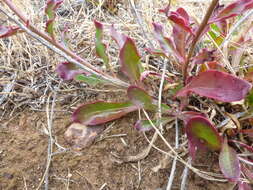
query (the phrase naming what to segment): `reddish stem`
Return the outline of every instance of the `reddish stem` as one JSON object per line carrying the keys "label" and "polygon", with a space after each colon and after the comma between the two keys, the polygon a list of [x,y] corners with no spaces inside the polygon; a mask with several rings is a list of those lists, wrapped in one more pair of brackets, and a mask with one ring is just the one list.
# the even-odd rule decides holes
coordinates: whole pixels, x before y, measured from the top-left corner
{"label": "reddish stem", "polygon": [[211,17],[212,13],[216,6],[219,1],[220,0],[213,0],[210,5],[207,11],[205,16],[202,21],[199,27],[191,45],[188,55],[183,68],[183,80],[185,85],[186,81],[186,80],[188,76],[188,69],[191,58],[193,55],[196,44],[200,37],[203,31],[207,25],[210,17]]}

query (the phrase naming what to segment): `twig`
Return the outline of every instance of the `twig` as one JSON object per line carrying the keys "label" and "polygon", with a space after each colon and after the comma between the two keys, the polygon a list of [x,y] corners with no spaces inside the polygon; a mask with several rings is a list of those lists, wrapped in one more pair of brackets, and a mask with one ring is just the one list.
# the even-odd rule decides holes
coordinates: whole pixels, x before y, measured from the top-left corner
{"label": "twig", "polygon": [[14,93],[12,92],[11,92],[14,86],[16,78],[16,71],[14,77],[14,78],[11,83],[8,83],[4,88],[2,92],[0,92],[0,105],[3,103],[8,96],[8,95]]}
{"label": "twig", "polygon": [[99,189],[99,190],[103,190],[107,185],[107,183],[104,183]]}
{"label": "twig", "polygon": [[[186,165],[185,167],[182,175],[182,178],[180,190],[186,190],[186,186],[187,180],[189,169]],[[191,165],[191,159],[189,156],[189,159],[187,163],[190,165]]]}
{"label": "twig", "polygon": [[[167,186],[166,190],[171,190],[173,181],[174,180],[176,167],[177,157],[175,157],[173,161],[171,170]],[[179,147],[179,134],[178,125],[178,121],[176,118],[175,123],[175,148],[178,149]]]}
{"label": "twig", "polygon": [[210,5],[197,31],[192,43],[186,60],[183,67],[183,79],[184,83],[185,83],[188,76],[188,68],[191,58],[193,55],[196,44],[200,37],[203,31],[207,25],[209,20],[219,0],[213,0]]}
{"label": "twig", "polygon": [[51,112],[49,111],[51,94],[48,96],[47,107],[46,106],[47,112],[47,116],[48,134],[49,137],[48,142],[48,154],[46,168],[42,178],[36,190],[39,190],[44,181],[45,181],[45,190],[48,190],[48,175],[50,164],[51,164],[52,154],[53,145],[54,141],[52,136],[53,118],[55,103],[56,96],[56,92],[55,91],[53,98],[53,100],[51,106]]}
{"label": "twig", "polygon": [[167,65],[164,61],[163,70],[162,76],[159,88],[158,103],[158,121],[160,129],[162,132],[163,134],[163,128],[161,120],[162,118],[162,105],[161,107],[162,99],[162,95],[164,82],[165,78],[165,74],[167,66]]}

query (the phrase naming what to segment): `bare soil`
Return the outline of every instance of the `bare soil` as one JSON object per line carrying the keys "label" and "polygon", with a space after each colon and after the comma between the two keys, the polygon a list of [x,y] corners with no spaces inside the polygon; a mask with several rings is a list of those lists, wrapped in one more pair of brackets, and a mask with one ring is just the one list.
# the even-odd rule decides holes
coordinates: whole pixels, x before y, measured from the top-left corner
{"label": "bare soil", "polygon": [[[115,161],[113,154],[126,155],[135,155],[142,151],[148,144],[142,133],[137,132],[133,127],[133,123],[136,118],[133,114],[117,121],[114,124],[106,134],[102,133],[98,141],[88,148],[78,152],[74,150],[68,145],[64,139],[64,133],[69,122],[69,113],[56,112],[54,122],[54,135],[58,143],[65,148],[70,148],[65,152],[59,153],[53,156],[49,172],[49,185],[50,189],[81,189],[90,190],[104,188],[102,189],[121,190],[132,190],[136,189],[149,190],[163,189],[167,185],[172,160],[168,158],[164,166],[156,172],[152,170],[164,159],[164,155],[153,149],[147,158],[136,163],[126,163],[120,164]],[[48,141],[48,136],[42,131],[46,124],[47,120],[44,112],[37,112],[25,111],[5,126],[1,127],[0,136],[0,142],[1,146],[0,153],[0,189],[4,190],[25,189],[36,189],[41,180],[46,168]],[[211,182],[198,177],[193,172],[188,177],[188,189],[205,190],[221,190],[226,188],[231,185],[224,183]],[[217,156],[203,153],[203,159],[198,160],[199,167],[207,171],[218,171],[217,162]],[[180,189],[181,177],[184,166],[178,162],[175,181],[172,189]],[[167,140],[173,144],[174,138],[173,131],[171,128],[170,133],[166,131]],[[159,147],[165,149],[163,141],[158,140],[155,144]],[[121,133],[126,144],[126,146],[119,137],[110,137],[113,135],[118,135]],[[61,150],[54,147],[54,153]],[[152,137],[150,132],[148,136]],[[44,189],[44,183],[41,188]]]}

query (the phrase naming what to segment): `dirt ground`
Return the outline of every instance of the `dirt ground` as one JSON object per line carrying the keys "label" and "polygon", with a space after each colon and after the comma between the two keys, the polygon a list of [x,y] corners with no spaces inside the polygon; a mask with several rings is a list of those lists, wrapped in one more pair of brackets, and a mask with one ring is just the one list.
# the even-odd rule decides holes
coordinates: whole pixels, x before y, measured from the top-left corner
{"label": "dirt ground", "polygon": [[[162,153],[152,148],[150,154],[143,160],[131,163],[121,163],[116,159],[115,155],[125,156],[136,155],[146,148],[149,144],[143,133],[138,132],[133,126],[137,118],[137,113],[131,114],[114,122],[106,124],[106,130],[98,137],[93,145],[80,151],[75,150],[64,140],[64,134],[69,123],[71,114],[76,107],[82,103],[94,100],[118,100],[125,95],[113,91],[105,92],[102,87],[93,89],[92,87],[74,82],[62,83],[54,71],[56,66],[63,59],[48,50],[33,39],[21,33],[19,36],[6,40],[0,41],[0,51],[1,55],[0,62],[0,91],[4,92],[10,83],[11,90],[6,94],[0,94],[4,101],[0,103],[0,190],[28,190],[43,189],[58,190],[62,189],[79,190],[165,190],[167,185],[172,163],[172,158],[168,158]],[[83,6],[76,3],[82,1],[66,0],[59,13],[59,23],[58,30],[62,29],[60,24],[67,23],[70,30],[69,34],[70,48],[77,52],[98,67],[101,63],[95,59],[94,46],[94,28],[92,22],[94,18],[107,24],[116,23],[116,26],[136,40],[139,48],[143,49],[147,47],[148,40],[144,38],[127,1],[106,1],[107,5],[97,9],[96,1],[91,1]],[[232,189],[234,184],[207,180],[189,171],[186,189],[191,190],[215,190]],[[163,7],[167,1],[150,1],[150,5],[141,1],[136,2],[137,9],[143,16],[145,22],[150,23],[154,20],[163,20],[164,18],[158,16],[158,9]],[[217,162],[217,155],[205,152],[199,154],[193,166],[203,171],[221,174]],[[46,100],[54,91],[58,91],[55,99],[56,105],[53,113],[52,136],[55,141],[52,152],[51,164],[47,167],[49,140],[47,132],[48,122],[46,106],[53,99]],[[34,7],[24,6],[25,10],[38,27],[44,27],[43,20],[43,3],[36,1],[25,1],[25,4],[31,2]],[[172,189],[180,189],[184,167],[183,163],[177,162],[175,177]],[[174,146],[174,129],[167,126],[164,135],[169,143]],[[200,11],[207,7],[205,3],[189,3],[195,9],[195,16],[202,15]],[[158,139],[154,144],[164,151],[169,151],[162,140]],[[146,133],[148,138],[152,139],[153,131]],[[41,183],[44,177],[49,179],[46,183]],[[112,62],[117,63],[117,59],[112,56]],[[105,36],[106,43],[113,43]],[[182,135],[181,142],[185,141],[186,136]],[[112,47],[111,54],[116,51]],[[182,4],[189,9],[188,4]],[[181,134],[183,129],[179,126]],[[182,157],[187,160],[187,155]],[[0,17],[2,23],[4,17]],[[48,176],[43,175],[48,172]]]}
{"label": "dirt ground", "polygon": [[[54,148],[54,152],[61,152],[52,156],[52,160],[49,172],[49,185],[50,189],[75,189],[94,190],[92,189],[131,190],[137,189],[146,190],[153,190],[166,188],[172,160],[168,158],[168,162],[156,172],[154,170],[164,158],[164,155],[154,150],[153,149],[147,158],[136,163],[117,163],[112,155],[115,153],[122,155],[135,155],[148,145],[142,133],[138,132],[132,127],[136,116],[130,115],[120,120],[116,121],[106,134],[102,133],[102,140],[97,142],[87,149],[78,152],[71,149],[64,139],[65,126],[69,123],[69,113],[56,112],[54,120],[54,135],[58,143],[65,148],[70,148],[63,152],[61,149]],[[48,140],[48,136],[42,131],[46,124],[47,120],[45,116],[45,112],[31,112],[24,111],[6,125],[1,127],[0,136],[1,149],[0,150],[0,157],[1,163],[0,168],[1,172],[0,179],[0,189],[6,190],[23,189],[36,189],[45,171],[47,158]],[[212,182],[203,179],[191,172],[188,178],[188,182],[187,189],[202,190],[221,190],[231,186],[231,184]],[[204,156],[208,158],[208,162],[202,159],[198,160],[199,168],[208,171],[218,171],[217,164],[217,156],[204,153]],[[184,166],[178,162],[177,167],[175,181],[172,189],[180,189],[181,177]],[[173,130],[165,133],[169,142],[173,142]],[[156,145],[164,149],[164,143],[161,141],[157,141]],[[122,137],[110,137],[120,134]],[[127,145],[123,144],[121,138],[123,138]],[[211,163],[214,167],[209,167]],[[44,183],[41,188],[44,189]]]}

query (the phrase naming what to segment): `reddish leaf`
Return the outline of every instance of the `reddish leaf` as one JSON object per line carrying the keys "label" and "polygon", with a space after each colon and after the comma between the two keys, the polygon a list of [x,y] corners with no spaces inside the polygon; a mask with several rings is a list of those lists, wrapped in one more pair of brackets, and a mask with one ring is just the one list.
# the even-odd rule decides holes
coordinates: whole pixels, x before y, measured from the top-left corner
{"label": "reddish leaf", "polygon": [[211,22],[215,22],[224,20],[241,14],[245,11],[249,9],[253,8],[253,1],[251,0],[238,0],[233,3],[232,3],[218,13],[217,16],[216,16],[209,21]]}
{"label": "reddish leaf", "polygon": [[66,80],[70,80],[74,79],[76,75],[81,74],[90,74],[86,72],[78,67],[74,64],[69,62],[62,62],[64,63],[60,63],[57,67],[56,71],[62,79]]}
{"label": "reddish leaf", "polygon": [[176,11],[172,11],[168,14],[168,18],[177,25],[181,27],[181,28],[187,32],[188,32],[193,35],[194,35],[194,33],[190,25],[190,20],[189,16],[186,11],[182,8],[178,8]]}
{"label": "reddish leaf", "polygon": [[81,106],[73,113],[72,118],[73,122],[76,122],[81,123],[85,125],[91,125],[91,126],[105,123],[119,118],[127,114],[136,110],[137,110],[137,107],[130,102],[113,103],[111,102],[97,101],[97,102],[85,104]]}
{"label": "reddish leaf", "polygon": [[221,151],[219,157],[219,165],[222,172],[225,177],[229,180],[235,182],[237,182],[239,179],[241,171],[240,166],[239,159],[235,150],[229,146],[226,139],[225,140],[222,145]]}
{"label": "reddish leaf", "polygon": [[125,36],[125,35],[118,32],[117,31],[112,24],[111,29],[111,35],[114,40],[115,40],[119,47],[121,49],[124,45],[127,38],[127,36]]}
{"label": "reddish leaf", "polygon": [[186,46],[187,36],[187,32],[186,32],[179,27],[180,26],[175,25],[174,27],[173,25],[173,40],[176,47],[176,49],[178,53],[183,60],[184,62],[186,59]]}
{"label": "reddish leaf", "polygon": [[176,96],[179,97],[186,96],[190,93],[192,92],[202,96],[215,99],[219,101],[226,102],[240,101],[240,100],[244,99],[246,95],[252,87],[251,84],[246,81],[234,76],[233,75],[218,71],[214,70],[208,70],[208,71],[200,73],[199,75],[195,77],[183,88],[178,92]]}
{"label": "reddish leaf", "polygon": [[129,98],[132,102],[134,104],[140,109],[143,108],[149,110],[155,110],[157,109],[157,105],[154,102],[151,96],[149,96],[147,92],[146,92],[142,89],[136,86],[130,86],[127,91],[128,96]]}
{"label": "reddish leaf", "polygon": [[[156,111],[157,109],[157,101],[150,96],[146,91],[136,86],[130,86],[127,91],[128,99],[129,97],[130,101],[140,109],[144,109],[152,111]],[[164,112],[168,111],[169,107],[167,105],[163,104],[162,105],[162,112]]]}
{"label": "reddish leaf", "polygon": [[205,48],[201,50],[200,51],[194,58],[193,56],[192,62],[195,64],[202,64],[206,62],[214,61],[215,57],[216,57],[214,53],[215,53],[215,50],[210,51]]}
{"label": "reddish leaf", "polygon": [[132,83],[139,83],[141,74],[141,58],[134,43],[132,39],[128,37],[127,36],[124,44],[120,51],[120,61],[122,68],[121,66],[122,71],[126,74]]}
{"label": "reddish leaf", "polygon": [[166,53],[161,50],[154,49],[150,48],[148,48],[146,49],[148,53],[158,57],[163,57],[167,58],[169,57],[165,54]]}
{"label": "reddish leaf", "polygon": [[193,111],[186,111],[179,113],[179,115],[177,115],[178,118],[184,121],[184,123],[186,126],[190,119],[194,118],[192,117],[202,116],[200,117],[204,117],[206,116],[202,113]]}
{"label": "reddish leaf", "polygon": [[82,124],[78,123],[72,123],[68,128],[66,132],[65,133],[65,139],[66,139],[68,143],[72,145],[74,149],[79,150],[89,147],[94,141],[97,136],[104,130],[104,127],[102,126],[98,126],[88,127]]}
{"label": "reddish leaf", "polygon": [[184,59],[178,51],[174,41],[171,39],[164,36],[163,29],[162,25],[155,23],[153,23],[154,29],[154,34],[157,41],[159,42],[160,46],[164,52],[165,55],[168,56],[168,54],[174,53],[173,54],[179,61],[180,62],[184,62]]}
{"label": "reddish leaf", "polygon": [[212,150],[218,150],[221,148],[221,144],[222,140],[217,130],[205,117],[201,116],[194,116],[187,121],[185,130],[186,132],[189,144],[189,151],[192,158],[194,159],[195,157],[196,150],[199,148],[208,148]]}
{"label": "reddish leaf", "polygon": [[5,38],[13,35],[17,33],[19,29],[19,27],[15,26],[10,26],[8,27],[0,25],[0,38]]}
{"label": "reddish leaf", "polygon": [[55,11],[60,5],[63,1],[64,0],[48,0],[47,3],[45,10],[46,15],[48,16],[48,20],[46,24],[46,32],[48,32],[51,37],[54,38],[54,22],[56,15]]}
{"label": "reddish leaf", "polygon": [[94,21],[94,22],[96,29],[96,40],[95,44],[96,48],[96,53],[98,57],[102,59],[104,63],[107,67],[108,69],[109,67],[109,58],[106,52],[106,45],[102,42],[103,36],[103,25],[100,23],[96,21]]}

